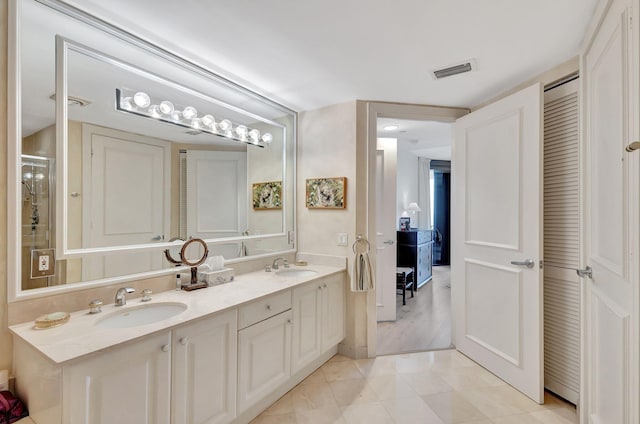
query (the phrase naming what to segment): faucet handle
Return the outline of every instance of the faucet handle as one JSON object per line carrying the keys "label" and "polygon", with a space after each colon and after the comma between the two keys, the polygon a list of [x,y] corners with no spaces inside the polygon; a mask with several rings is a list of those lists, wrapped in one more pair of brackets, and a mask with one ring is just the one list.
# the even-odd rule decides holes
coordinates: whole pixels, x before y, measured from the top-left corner
{"label": "faucet handle", "polygon": [[287,259],[284,259],[283,262],[284,268],[289,268],[290,266]]}
{"label": "faucet handle", "polygon": [[152,300],[150,296],[153,292],[149,289],[145,289],[141,292],[143,296],[141,299],[142,302],[146,302]]}
{"label": "faucet handle", "polygon": [[265,268],[265,272],[271,272],[271,267],[270,265],[266,265]]}
{"label": "faucet handle", "polygon": [[96,299],[91,301],[88,305],[90,309],[89,314],[96,314],[101,312],[101,307],[103,303],[100,299]]}

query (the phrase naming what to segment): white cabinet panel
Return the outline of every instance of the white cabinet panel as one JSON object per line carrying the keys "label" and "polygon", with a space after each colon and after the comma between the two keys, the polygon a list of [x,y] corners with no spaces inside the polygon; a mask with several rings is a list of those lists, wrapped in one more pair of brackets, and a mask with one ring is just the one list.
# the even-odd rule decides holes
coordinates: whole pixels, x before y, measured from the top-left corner
{"label": "white cabinet panel", "polygon": [[63,402],[63,422],[70,424],[169,424],[170,410],[171,340],[170,331],[146,338],[137,343],[113,349],[73,365],[68,365],[63,368],[63,391],[65,395]]}
{"label": "white cabinet panel", "polygon": [[293,303],[292,307],[293,319],[292,354],[292,373],[294,374],[316,358],[322,353],[321,338],[321,318],[322,312],[321,307],[323,294],[321,282],[313,282],[306,285],[299,287],[293,289]]}
{"label": "white cabinet panel", "polygon": [[336,345],[344,339],[345,329],[345,298],[344,287],[345,273],[339,273],[326,278],[322,286],[322,350],[323,352],[329,348]]}
{"label": "white cabinet panel", "polygon": [[237,314],[235,309],[228,312],[175,329],[173,340],[172,387],[172,424],[215,424],[230,423],[235,417],[236,397],[237,361]]}
{"label": "white cabinet panel", "polygon": [[290,310],[246,328],[238,332],[238,386],[237,413],[241,413],[251,406],[256,403],[289,379],[291,372],[291,330],[292,314]]}

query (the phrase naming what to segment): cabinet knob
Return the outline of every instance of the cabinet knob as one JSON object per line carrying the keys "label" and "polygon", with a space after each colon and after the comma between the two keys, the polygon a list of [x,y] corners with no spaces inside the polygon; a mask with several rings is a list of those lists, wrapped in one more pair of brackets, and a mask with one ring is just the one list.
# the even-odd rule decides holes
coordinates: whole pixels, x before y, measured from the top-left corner
{"label": "cabinet knob", "polygon": [[169,344],[166,344],[162,346],[161,349],[162,352],[169,352],[170,348]]}
{"label": "cabinet knob", "polygon": [[290,324],[292,323],[292,320],[291,319],[287,319],[287,323]]}
{"label": "cabinet knob", "polygon": [[184,337],[180,339],[179,342],[183,346],[187,344],[188,340],[186,337]]}
{"label": "cabinet knob", "polygon": [[318,286],[318,290],[321,290],[322,288],[322,286]]}
{"label": "cabinet knob", "polygon": [[266,307],[267,310],[271,310],[271,305],[267,304]]}
{"label": "cabinet knob", "polygon": [[324,283],[323,288],[327,288],[327,285],[325,284]]}

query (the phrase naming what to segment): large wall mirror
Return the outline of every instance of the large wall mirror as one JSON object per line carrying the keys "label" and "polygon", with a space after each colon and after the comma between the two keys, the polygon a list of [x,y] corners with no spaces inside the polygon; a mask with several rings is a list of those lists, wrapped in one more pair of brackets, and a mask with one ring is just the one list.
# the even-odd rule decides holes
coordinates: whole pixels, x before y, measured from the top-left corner
{"label": "large wall mirror", "polygon": [[[16,165],[9,179],[15,182],[9,193],[16,202],[15,216],[16,288],[9,293],[12,299],[129,279],[168,273],[173,265],[164,259],[163,249],[180,247],[182,240],[196,237],[206,240],[211,255],[221,255],[231,263],[293,249],[295,190],[294,186],[296,113],[107,24],[57,1],[47,0],[10,1],[14,41],[16,93],[15,142]],[[55,274],[47,276],[35,271],[38,256],[48,254],[55,251]]]}

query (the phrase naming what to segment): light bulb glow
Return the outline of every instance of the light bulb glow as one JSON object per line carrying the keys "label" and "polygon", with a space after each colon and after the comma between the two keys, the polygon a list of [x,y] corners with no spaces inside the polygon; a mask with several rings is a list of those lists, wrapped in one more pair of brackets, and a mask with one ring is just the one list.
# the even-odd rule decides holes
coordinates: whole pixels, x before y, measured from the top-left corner
{"label": "light bulb glow", "polygon": [[149,112],[151,116],[155,118],[159,118],[161,115],[160,107],[157,105],[153,105],[149,108]]}
{"label": "light bulb glow", "polygon": [[191,122],[191,126],[196,129],[201,129],[202,127],[202,120],[199,118],[193,118]]}
{"label": "light bulb glow", "polygon": [[172,120],[176,121],[180,121],[182,117],[182,113],[179,111],[174,110],[171,114],[170,116]]}
{"label": "light bulb glow", "polygon": [[262,138],[261,138],[264,143],[268,144],[272,142],[273,138],[272,134],[268,133],[266,133],[262,135]]}
{"label": "light bulb glow", "polygon": [[143,92],[137,92],[133,97],[134,104],[138,107],[141,108],[146,108],[150,106],[150,99],[149,95]]}
{"label": "light bulb glow", "polygon": [[201,118],[201,121],[204,126],[212,128],[215,123],[215,120],[213,116],[209,114],[205,115]]}
{"label": "light bulb glow", "polygon": [[250,130],[248,135],[251,142],[255,144],[259,142],[260,138],[260,131],[256,129],[251,129],[253,130]]}
{"label": "light bulb glow", "polygon": [[192,119],[196,117],[197,117],[197,111],[194,107],[188,106],[184,108],[184,110],[182,112],[183,117],[188,120]]}
{"label": "light bulb glow", "polygon": [[160,112],[165,115],[169,115],[173,113],[174,111],[174,106],[172,102],[168,101],[165,100],[160,103],[159,108]]}
{"label": "light bulb glow", "polygon": [[121,101],[121,107],[126,110],[131,111],[133,108],[132,102],[132,98],[130,97],[123,97]]}
{"label": "light bulb glow", "polygon": [[235,131],[237,135],[241,140],[246,141],[248,132],[248,128],[247,127],[243,125],[240,125],[236,127]]}
{"label": "light bulb glow", "polygon": [[223,119],[219,124],[220,129],[224,132],[225,132],[231,128],[232,126],[232,122],[227,119]]}

